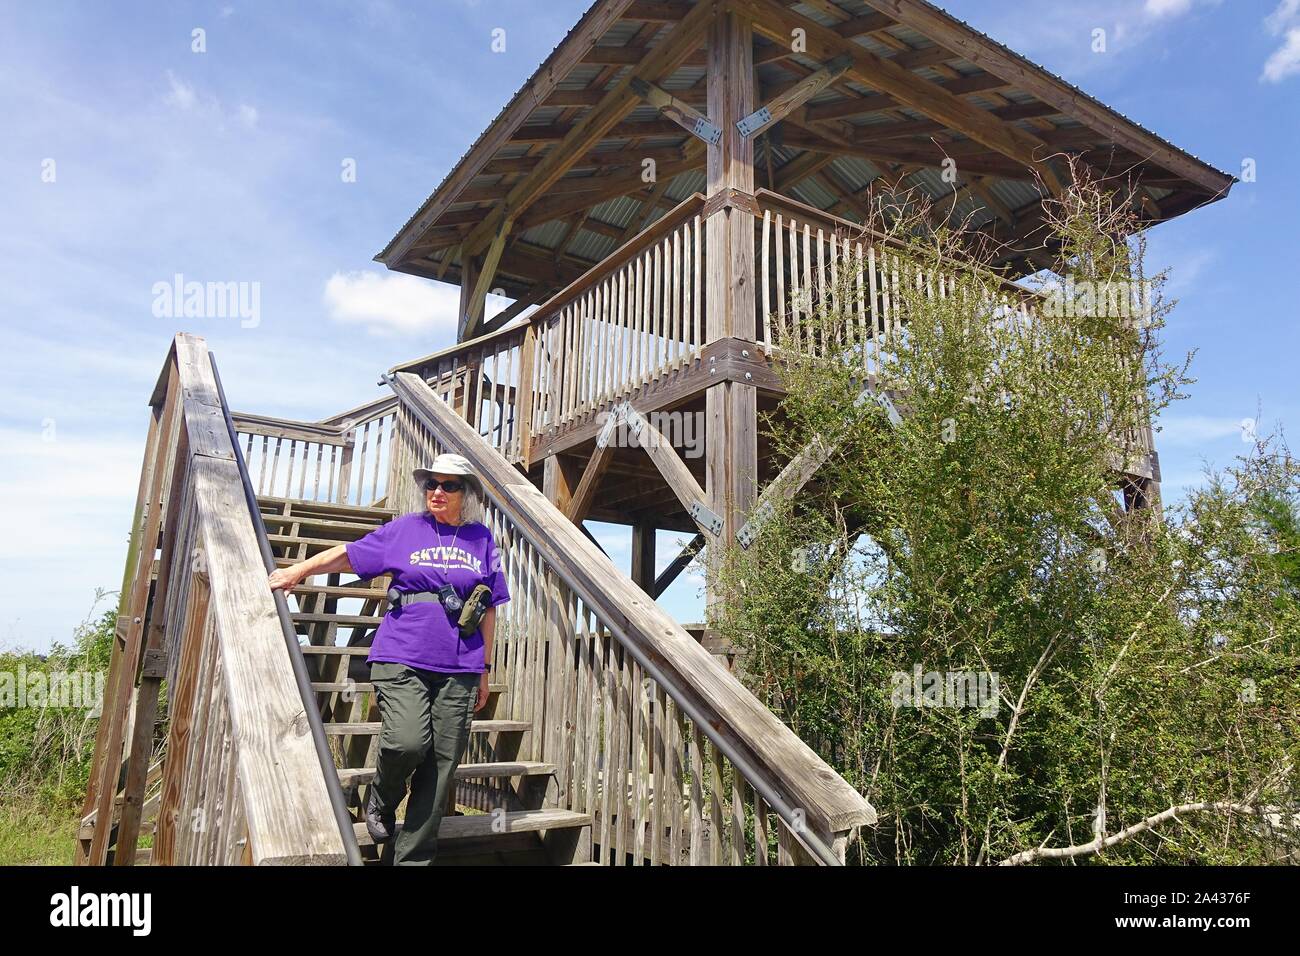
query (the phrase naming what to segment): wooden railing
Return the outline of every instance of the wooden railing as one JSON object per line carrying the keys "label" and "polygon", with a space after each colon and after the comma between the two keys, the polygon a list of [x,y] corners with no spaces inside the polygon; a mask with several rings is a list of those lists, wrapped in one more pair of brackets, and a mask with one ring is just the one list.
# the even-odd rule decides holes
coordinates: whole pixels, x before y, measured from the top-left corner
{"label": "wooden railing", "polygon": [[382,501],[386,494],[395,407],[392,397],[384,397],[320,422],[304,422],[246,413],[234,413],[233,417],[245,459],[257,494],[288,499],[367,505]]}
{"label": "wooden railing", "polygon": [[[980,268],[972,263],[951,262],[951,269],[928,271],[904,254],[899,243],[856,224],[772,192],[759,190],[756,197],[761,214],[757,221],[756,268],[759,326],[755,338],[768,344],[770,354],[779,361],[785,349],[811,349],[821,355],[828,349],[857,358],[867,379],[883,390],[890,389],[886,360],[907,332],[906,290],[910,287],[927,296],[943,298],[952,293],[958,272]],[[986,273],[994,297],[971,305],[992,320],[1031,327],[1043,299],[1040,295],[992,273]],[[1150,427],[1119,430],[1115,435],[1117,471],[1151,477],[1153,442]],[[844,317],[843,338],[832,343],[816,342],[806,317],[827,305]]]}
{"label": "wooden railing", "polygon": [[703,344],[703,279],[705,260],[702,195],[694,194],[544,304],[521,325],[511,326],[393,368],[420,376],[511,462],[528,462],[531,443],[547,433],[612,404],[696,359]]}
{"label": "wooden railing", "polygon": [[[472,462],[489,499],[486,518],[500,549],[512,597],[498,616],[492,663],[494,679],[506,683],[509,712],[497,716],[533,722],[524,758],[556,766],[555,806],[594,815],[593,838],[601,863],[712,864],[840,863],[853,830],[876,819],[871,806],[624,574],[444,400],[413,373],[399,373],[390,379],[400,399],[398,438],[400,458],[427,461],[442,450],[463,454]],[[457,802],[493,810],[484,790],[469,781],[458,784]],[[391,499],[399,507],[413,507],[419,494],[403,468]]]}
{"label": "wooden railing", "polygon": [[[77,862],[102,865],[113,846],[115,864],[133,864],[146,808],[157,812],[152,864],[291,863],[340,864],[347,858],[318,755],[303,717],[304,707],[270,590],[208,355],[202,339],[178,334],[151,401],[152,413],[114,645],[83,817]],[[160,689],[166,680],[169,724],[161,768],[149,775]]]}
{"label": "wooden railing", "polygon": [[[393,368],[419,375],[511,462],[529,464],[531,447],[545,437],[618,402],[692,362],[704,347],[705,198],[695,193],[544,304],[524,322]],[[904,291],[910,286],[941,297],[948,294],[958,273],[980,268],[974,263],[953,261],[950,268],[932,272],[921,269],[896,240],[774,192],[757,191],[754,292],[757,318],[752,335],[777,362],[786,349],[808,347],[813,335],[808,317],[826,301],[847,294],[847,302],[833,302],[848,316],[845,339],[832,345],[859,360],[868,379],[881,386],[886,360],[908,327]],[[1032,322],[1040,296],[990,272],[996,300],[979,304],[983,311],[999,320]],[[1148,428],[1116,438],[1139,459],[1153,450]]]}

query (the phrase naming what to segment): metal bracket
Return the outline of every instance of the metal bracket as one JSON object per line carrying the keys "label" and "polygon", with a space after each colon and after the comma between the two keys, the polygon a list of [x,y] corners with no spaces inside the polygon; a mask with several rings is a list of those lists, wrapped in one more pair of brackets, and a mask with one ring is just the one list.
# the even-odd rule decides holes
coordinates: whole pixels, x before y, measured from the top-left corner
{"label": "metal bracket", "polygon": [[695,523],[716,536],[721,534],[724,526],[723,519],[709,508],[701,501],[695,501],[690,508],[690,514]]}
{"label": "metal bracket", "polygon": [[609,413],[600,433],[597,438],[596,443],[596,448],[604,448],[608,443],[621,417],[622,406],[615,406]]}
{"label": "metal bracket", "polygon": [[771,113],[767,107],[762,107],[735,123],[742,137],[747,138],[763,128],[771,121]]}
{"label": "metal bracket", "polygon": [[716,146],[720,143],[722,132],[721,128],[715,125],[703,118],[699,118],[695,122],[694,126],[692,130],[693,134],[709,145]]}
{"label": "metal bracket", "polygon": [[876,394],[876,400],[884,407],[887,412],[890,423],[895,428],[902,424],[902,418],[892,401],[886,393],[882,392]]}
{"label": "metal bracket", "polygon": [[775,511],[773,503],[769,500],[757,505],[745,523],[736,533],[737,541],[743,549],[747,549],[755,541],[763,526],[772,516]]}
{"label": "metal bracket", "polygon": [[644,417],[632,407],[630,403],[625,403],[623,411],[623,420],[627,423],[630,436],[638,438],[646,423]]}
{"label": "metal bracket", "polygon": [[873,400],[879,404],[886,410],[891,426],[898,427],[902,422],[902,418],[893,402],[885,392],[877,392],[869,387],[860,392],[853,404],[856,408],[869,400]]}

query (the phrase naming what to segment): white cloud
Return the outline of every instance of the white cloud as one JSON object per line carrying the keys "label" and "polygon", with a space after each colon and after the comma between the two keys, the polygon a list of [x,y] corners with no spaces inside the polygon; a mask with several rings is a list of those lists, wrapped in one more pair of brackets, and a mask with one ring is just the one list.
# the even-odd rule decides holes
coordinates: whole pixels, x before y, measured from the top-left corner
{"label": "white cloud", "polygon": [[1275,36],[1281,34],[1287,25],[1300,16],[1300,0],[1282,0],[1275,11],[1266,18],[1264,23],[1269,32]]}
{"label": "white cloud", "polygon": [[171,70],[167,70],[166,74],[171,89],[164,102],[183,110],[189,110],[196,104],[196,95],[192,86],[179,79]]}
{"label": "white cloud", "polygon": [[1156,436],[1157,447],[1164,445],[1199,445],[1232,437],[1240,437],[1243,429],[1242,418],[1191,415],[1170,417],[1159,422],[1160,429]]}
{"label": "white cloud", "polygon": [[1277,83],[1300,72],[1300,26],[1287,31],[1283,45],[1274,52],[1265,63],[1261,77],[1261,81]]}
{"label": "white cloud", "polygon": [[1192,0],[1146,0],[1144,9],[1146,14],[1154,17],[1177,16],[1187,12],[1192,7]]}
{"label": "white cloud", "polygon": [[241,121],[250,128],[256,126],[259,115],[257,109],[247,104],[241,104],[239,107],[239,116]]}
{"label": "white cloud", "polygon": [[358,324],[375,334],[410,334],[431,335],[454,340],[459,302],[459,290],[453,286],[399,273],[379,273],[372,270],[333,274],[325,284],[324,299],[331,319],[342,324]]}
{"label": "white cloud", "polygon": [[[336,273],[325,283],[324,300],[332,319],[343,324],[360,324],[372,333],[382,335],[396,334],[441,337],[450,342],[455,340],[460,292],[458,287],[405,274],[370,271],[354,271],[346,273]],[[513,300],[488,294],[484,317],[490,319],[509,305]]]}

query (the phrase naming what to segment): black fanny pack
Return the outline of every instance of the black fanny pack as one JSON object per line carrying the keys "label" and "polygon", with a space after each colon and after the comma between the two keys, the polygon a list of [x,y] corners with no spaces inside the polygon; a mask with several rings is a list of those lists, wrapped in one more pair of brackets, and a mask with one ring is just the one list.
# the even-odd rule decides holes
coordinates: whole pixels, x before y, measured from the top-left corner
{"label": "black fanny pack", "polygon": [[489,606],[490,589],[482,583],[475,586],[468,598],[462,601],[450,584],[445,584],[437,591],[400,592],[397,588],[390,588],[386,595],[391,608],[399,608],[415,603],[438,603],[442,605],[450,617],[456,621],[462,639],[477,631]]}

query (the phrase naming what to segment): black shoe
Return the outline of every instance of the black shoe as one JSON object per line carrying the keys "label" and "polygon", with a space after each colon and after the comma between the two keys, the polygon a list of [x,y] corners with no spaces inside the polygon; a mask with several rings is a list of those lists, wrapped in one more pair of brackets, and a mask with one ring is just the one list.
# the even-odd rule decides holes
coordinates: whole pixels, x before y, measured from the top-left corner
{"label": "black shoe", "polygon": [[376,845],[388,842],[392,837],[395,826],[395,813],[391,812],[384,813],[380,812],[377,791],[372,785],[370,789],[365,811],[365,822],[367,831],[373,841]]}

